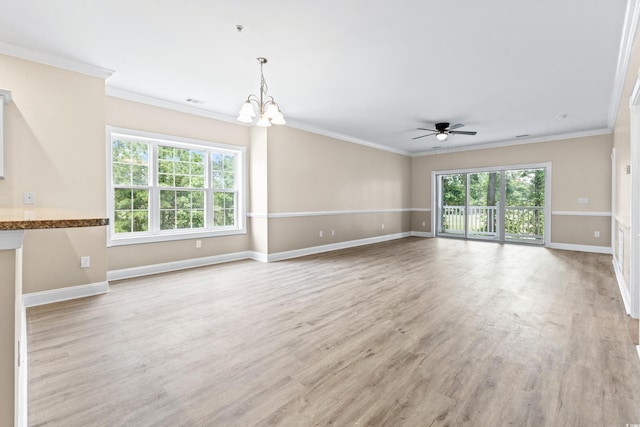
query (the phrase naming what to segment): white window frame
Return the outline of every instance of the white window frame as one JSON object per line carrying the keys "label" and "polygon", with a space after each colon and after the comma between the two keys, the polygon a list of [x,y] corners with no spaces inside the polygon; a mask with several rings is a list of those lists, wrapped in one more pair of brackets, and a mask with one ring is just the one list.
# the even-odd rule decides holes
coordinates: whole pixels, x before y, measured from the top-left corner
{"label": "white window frame", "polygon": [[[107,234],[107,247],[116,246],[147,243],[243,234],[247,233],[246,225],[247,175],[246,147],[147,132],[136,130],[107,126],[106,131],[107,177],[107,206],[110,223]],[[205,215],[206,227],[202,229],[192,229],[160,230],[160,215],[159,202],[160,188],[157,184],[158,167],[157,150],[158,145],[208,151],[205,172]],[[149,188],[149,232],[119,233],[114,232],[115,221],[114,212],[114,189],[112,171],[112,141],[115,136],[122,137],[132,141],[150,143]],[[213,219],[211,173],[211,152],[218,152],[224,154],[234,154],[237,160],[235,164],[235,180],[237,192],[236,209],[236,224],[231,227],[213,227]]]}

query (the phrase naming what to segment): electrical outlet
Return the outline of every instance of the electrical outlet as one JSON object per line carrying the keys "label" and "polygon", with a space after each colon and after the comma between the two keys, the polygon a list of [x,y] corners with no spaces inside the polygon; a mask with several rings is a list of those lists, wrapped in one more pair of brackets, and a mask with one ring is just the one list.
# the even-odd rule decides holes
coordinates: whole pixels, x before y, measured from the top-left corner
{"label": "electrical outlet", "polygon": [[384,229],[385,228],[384,224],[381,224],[381,229]]}
{"label": "electrical outlet", "polygon": [[578,203],[581,204],[589,204],[590,201],[588,197],[581,197],[578,199]]}
{"label": "electrical outlet", "polygon": [[426,222],[423,221],[422,223],[422,227],[426,227]]}
{"label": "electrical outlet", "polygon": [[600,236],[600,231],[594,231],[594,236],[595,238],[599,238]]}
{"label": "electrical outlet", "polygon": [[335,236],[335,230],[331,230],[331,236]]}
{"label": "electrical outlet", "polygon": [[201,240],[196,240],[195,244],[196,246],[196,248],[200,248],[202,247],[202,243]]}
{"label": "electrical outlet", "polygon": [[319,237],[323,237],[323,232],[321,229],[319,232]]}
{"label": "electrical outlet", "polygon": [[90,267],[90,256],[82,256],[80,260],[80,267],[82,268],[86,268]]}
{"label": "electrical outlet", "polygon": [[36,197],[35,192],[24,192],[23,195],[23,204],[30,205],[32,205],[36,203]]}

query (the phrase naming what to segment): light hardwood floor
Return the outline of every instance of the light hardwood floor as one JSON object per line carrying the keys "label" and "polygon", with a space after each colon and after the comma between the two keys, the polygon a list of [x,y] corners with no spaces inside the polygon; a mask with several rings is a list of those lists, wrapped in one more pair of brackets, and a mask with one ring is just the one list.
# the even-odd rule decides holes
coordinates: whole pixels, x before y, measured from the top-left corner
{"label": "light hardwood floor", "polygon": [[638,322],[626,317],[612,269],[610,256],[460,240],[412,238],[269,264],[245,261],[119,282],[106,295],[28,309],[29,367],[29,421],[31,426],[241,426],[264,425],[303,426],[329,425],[344,426],[622,426],[640,422],[640,361],[636,352]]}

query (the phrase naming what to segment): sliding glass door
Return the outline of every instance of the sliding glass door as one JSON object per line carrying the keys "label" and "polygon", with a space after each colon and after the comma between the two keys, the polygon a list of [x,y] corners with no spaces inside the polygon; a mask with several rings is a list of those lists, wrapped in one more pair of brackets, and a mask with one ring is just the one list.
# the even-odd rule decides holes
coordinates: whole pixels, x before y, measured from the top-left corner
{"label": "sliding glass door", "polygon": [[523,169],[512,169],[462,172],[436,174],[437,213],[436,218],[436,235],[472,239],[544,244],[545,204],[545,195],[546,183],[545,168],[525,168]]}

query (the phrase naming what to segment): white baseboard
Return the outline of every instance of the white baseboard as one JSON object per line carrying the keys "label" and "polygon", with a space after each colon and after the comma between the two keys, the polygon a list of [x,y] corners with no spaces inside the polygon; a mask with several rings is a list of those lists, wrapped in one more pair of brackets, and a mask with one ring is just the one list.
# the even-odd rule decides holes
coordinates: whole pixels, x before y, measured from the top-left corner
{"label": "white baseboard", "polygon": [[271,262],[278,261],[305,256],[315,254],[365,245],[403,238],[411,236],[411,232],[405,232],[355,240],[342,242],[294,250],[270,254],[267,255],[267,262]]}
{"label": "white baseboard", "polygon": [[31,307],[63,301],[91,296],[107,293],[109,290],[109,286],[108,282],[99,282],[89,284],[50,290],[41,292],[29,293],[23,295],[23,303],[25,307]]}
{"label": "white baseboard", "polygon": [[415,231],[411,231],[410,234],[411,236],[416,237],[420,237],[431,238],[433,237],[433,233],[429,232],[423,232]]}
{"label": "white baseboard", "polygon": [[579,244],[552,243],[548,243],[545,247],[552,249],[568,250],[573,251],[585,252],[607,254],[613,254],[612,248],[609,246],[577,245]]}
{"label": "white baseboard", "polygon": [[618,264],[614,258],[612,263],[613,265],[615,274],[620,291],[623,301],[626,313],[626,314],[630,315],[631,313],[630,306],[631,308],[631,299],[629,291],[624,280],[623,274],[620,270]]}
{"label": "white baseboard", "polygon": [[107,272],[107,280],[109,281],[125,279],[186,269],[246,259],[254,259],[261,260],[262,255],[251,251],[240,252],[176,261],[171,262],[134,267],[125,269],[113,270]]}

